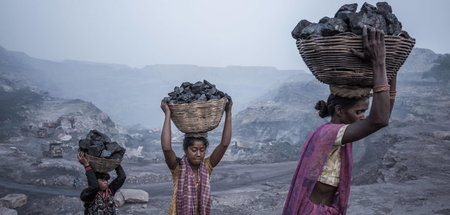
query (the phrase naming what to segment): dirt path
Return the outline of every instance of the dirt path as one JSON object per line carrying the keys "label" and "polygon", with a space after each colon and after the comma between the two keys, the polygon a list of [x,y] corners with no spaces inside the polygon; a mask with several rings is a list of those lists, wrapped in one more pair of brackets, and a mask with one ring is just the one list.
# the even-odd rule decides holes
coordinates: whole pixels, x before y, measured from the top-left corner
{"label": "dirt path", "polygon": [[72,189],[68,188],[50,187],[46,187],[35,185],[26,184],[22,184],[3,179],[0,179],[0,187],[11,190],[23,191],[31,193],[40,194],[61,195],[73,197],[78,197],[80,194],[81,190]]}
{"label": "dirt path", "polygon": [[[281,162],[283,163],[261,164],[254,164],[248,165],[236,164],[220,165],[214,169],[213,173],[212,186],[212,191],[224,191],[261,184],[270,181],[277,181],[289,183],[297,162]],[[69,188],[42,186],[27,184],[21,184],[0,177],[0,186],[11,190],[24,191],[39,194],[61,195],[73,197],[78,197],[81,190]],[[123,188],[131,188],[147,190],[151,197],[156,196],[170,196],[172,191],[172,182],[162,182],[164,183],[142,184],[125,184]],[[166,165],[155,164],[157,165],[150,165],[146,167],[155,171],[168,171]]]}

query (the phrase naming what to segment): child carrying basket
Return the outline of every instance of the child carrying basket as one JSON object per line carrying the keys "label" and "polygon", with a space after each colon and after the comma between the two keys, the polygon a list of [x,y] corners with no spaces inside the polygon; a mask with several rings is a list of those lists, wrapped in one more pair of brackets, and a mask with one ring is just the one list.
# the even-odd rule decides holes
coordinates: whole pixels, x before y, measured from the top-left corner
{"label": "child carrying basket", "polygon": [[[114,195],[122,186],[125,182],[126,178],[125,172],[120,164],[126,149],[122,147],[116,142],[111,142],[108,136],[96,130],[91,130],[85,139],[79,140],[79,152],[77,157],[80,164],[84,166],[88,183],[88,187],[83,190],[80,195],[80,199],[84,202],[85,214],[104,214],[113,215],[117,214],[118,207],[114,200]],[[108,182],[110,178],[109,171],[115,170],[117,177],[110,183]]]}
{"label": "child carrying basket", "polygon": [[[165,98],[161,103],[161,108],[165,115],[165,119],[161,136],[161,146],[165,157],[166,163],[172,174],[173,184],[173,193],[168,214],[174,215],[179,214],[184,214],[189,215],[193,214],[208,215],[211,213],[211,203],[210,176],[213,169],[220,161],[225,153],[231,141],[232,129],[232,102],[231,97],[217,90],[215,86],[206,81],[193,84],[186,82],[179,87],[175,87],[174,92],[168,94],[170,97]],[[208,145],[207,132],[217,127],[220,121],[225,110],[225,120],[221,142],[214,150],[209,157],[205,158]],[[183,144],[184,154],[182,158],[178,158],[172,149],[171,140],[171,119],[179,130],[185,133]]]}

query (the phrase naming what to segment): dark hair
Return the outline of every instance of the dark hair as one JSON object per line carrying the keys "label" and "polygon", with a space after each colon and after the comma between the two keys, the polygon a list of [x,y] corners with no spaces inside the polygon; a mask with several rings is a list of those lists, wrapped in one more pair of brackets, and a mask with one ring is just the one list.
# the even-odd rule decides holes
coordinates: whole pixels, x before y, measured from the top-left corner
{"label": "dark hair", "polygon": [[322,100],[318,101],[315,106],[315,109],[319,111],[318,113],[321,118],[323,118],[334,115],[334,113],[336,105],[340,105],[341,107],[345,109],[346,108],[351,107],[357,103],[358,101],[367,99],[369,97],[354,98],[350,98],[342,97],[331,94],[330,94],[326,102]]}
{"label": "dark hair", "polygon": [[101,179],[108,180],[110,179],[110,175],[107,173],[105,173],[95,172],[95,175],[97,179]]}
{"label": "dark hair", "polygon": [[204,144],[205,148],[207,148],[209,144],[208,140],[206,139],[208,138],[202,137],[185,137],[183,141],[183,149],[186,150],[189,146],[193,145],[194,141],[202,141]]}

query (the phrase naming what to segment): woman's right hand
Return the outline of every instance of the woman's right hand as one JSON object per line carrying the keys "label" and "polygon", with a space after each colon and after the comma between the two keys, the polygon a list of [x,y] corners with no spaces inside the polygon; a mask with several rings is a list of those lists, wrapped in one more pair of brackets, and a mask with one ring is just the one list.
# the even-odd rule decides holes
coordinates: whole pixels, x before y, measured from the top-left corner
{"label": "woman's right hand", "polygon": [[[375,132],[389,124],[390,108],[389,94],[385,91],[374,92],[369,115],[364,120],[360,120],[350,124],[345,131],[342,141],[343,144],[360,140]],[[381,31],[373,29],[370,30],[369,35],[367,32],[367,27],[363,27],[363,37],[362,35],[364,52],[357,52],[353,49],[352,51],[355,55],[366,61],[372,63],[373,75],[373,85],[381,87],[389,87],[386,72],[386,64],[385,62],[386,54],[384,38],[384,33]]]}
{"label": "woman's right hand", "polygon": [[171,112],[169,107],[167,103],[163,101],[161,101],[161,105],[160,106],[162,110],[165,114],[170,114]]}
{"label": "woman's right hand", "polygon": [[372,65],[384,65],[385,63],[386,54],[384,36],[384,32],[381,30],[377,30],[373,28],[370,29],[369,32],[366,26],[364,26],[362,34],[363,46],[363,52],[359,52],[353,49],[351,51],[358,57],[364,60],[372,63]]}

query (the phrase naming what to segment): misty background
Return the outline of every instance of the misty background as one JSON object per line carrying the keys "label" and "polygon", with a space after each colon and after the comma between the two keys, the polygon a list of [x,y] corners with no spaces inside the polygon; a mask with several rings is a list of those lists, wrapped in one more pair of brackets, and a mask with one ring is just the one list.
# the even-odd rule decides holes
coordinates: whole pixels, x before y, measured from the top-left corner
{"label": "misty background", "polygon": [[[235,112],[242,110],[268,91],[297,75],[309,73],[299,55],[290,33],[300,19],[316,22],[325,15],[332,16],[342,4],[356,2],[361,6],[365,1],[274,1],[262,0],[240,1],[113,1],[16,1],[2,0],[0,4],[0,45],[7,50],[22,52],[34,58],[43,59],[40,63],[33,62],[31,67],[44,72],[48,81],[41,81],[38,86],[56,96],[66,98],[78,98],[91,102],[110,115],[113,120],[123,125],[141,124],[146,127],[159,127],[162,121],[162,115],[159,111],[159,101],[183,81],[193,82],[205,79],[216,84],[219,89],[230,94],[235,100]],[[416,39],[416,47],[426,47],[437,53],[447,53],[450,45],[447,41],[448,28],[442,24],[442,20],[450,20],[449,10],[450,2],[442,0],[418,1],[388,1],[406,31]],[[376,1],[366,1],[375,5]]]}

